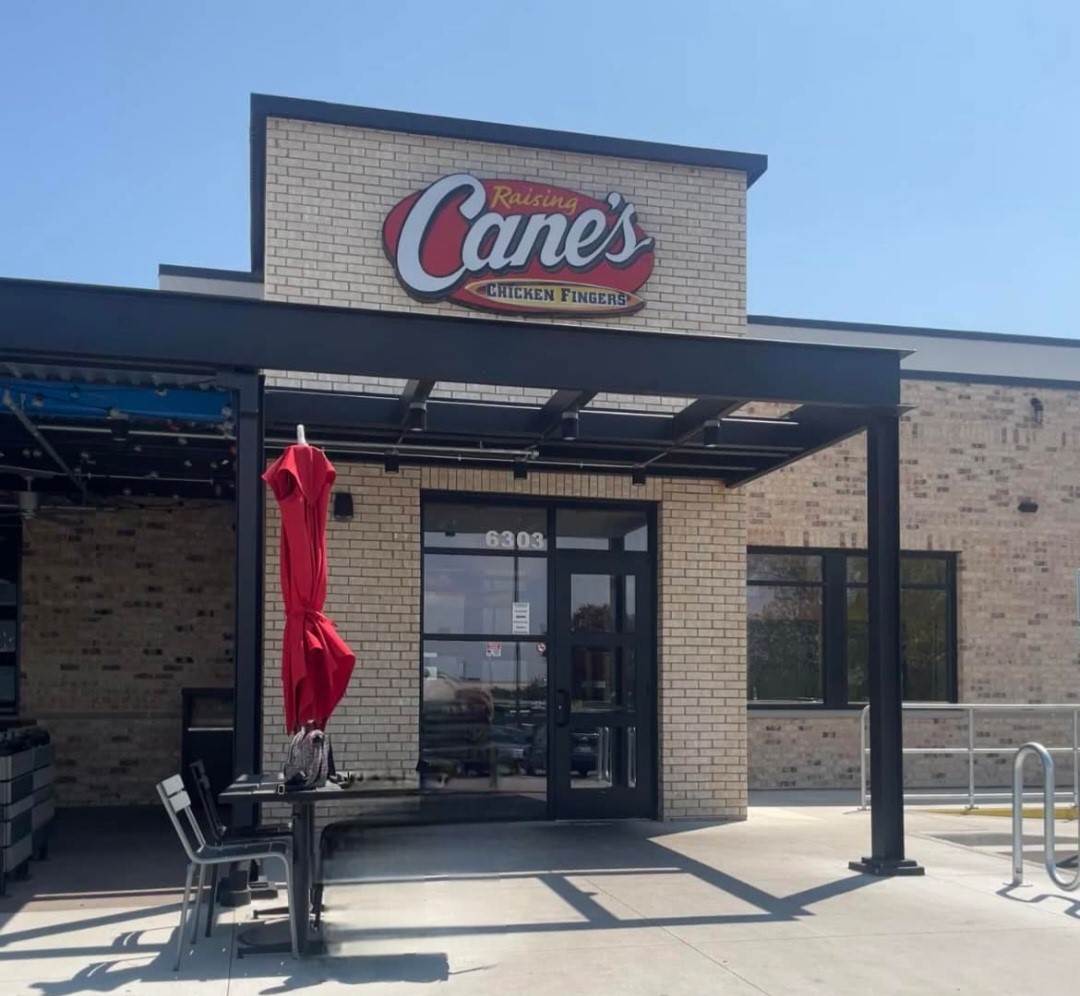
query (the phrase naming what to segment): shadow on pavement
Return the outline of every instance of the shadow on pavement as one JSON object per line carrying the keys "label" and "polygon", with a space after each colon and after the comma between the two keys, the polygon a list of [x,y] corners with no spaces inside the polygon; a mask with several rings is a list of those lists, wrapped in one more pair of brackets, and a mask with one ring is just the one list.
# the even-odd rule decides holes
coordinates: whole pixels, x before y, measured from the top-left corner
{"label": "shadow on pavement", "polygon": [[[493,914],[491,923],[463,925],[443,923],[360,928],[334,925],[332,918],[326,923],[327,938],[340,943],[362,940],[407,939],[628,929],[790,921],[813,915],[813,904],[881,882],[872,876],[851,875],[788,895],[778,895],[648,838],[648,834],[661,829],[661,825],[644,823],[574,824],[534,823],[500,827],[485,825],[446,827],[438,836],[439,847],[423,847],[424,835],[392,833],[385,830],[359,830],[344,853],[331,857],[326,866],[328,889],[347,884],[394,885],[420,881],[465,883],[492,880],[532,879],[546,886],[576,914],[573,919],[508,924]],[[689,876],[751,907],[753,911],[725,914],[614,916],[579,882],[591,876]],[[330,908],[346,892],[327,897]]]}
{"label": "shadow on pavement", "polygon": [[[535,823],[458,825],[410,829],[360,829],[327,864],[329,914],[323,927],[332,951],[352,942],[390,942],[397,950],[334,954],[297,961],[281,956],[234,957],[235,933],[246,924],[221,922],[211,939],[200,938],[195,950],[186,952],[178,975],[172,972],[175,921],[166,943],[143,943],[148,932],[135,929],[146,917],[179,914],[171,886],[183,870],[174,841],[151,830],[144,845],[137,842],[131,825],[103,838],[104,861],[97,862],[95,846],[81,845],[81,863],[98,867],[75,870],[67,892],[52,876],[65,869],[64,858],[46,875],[36,876],[20,903],[39,912],[64,897],[101,896],[111,909],[87,908],[85,917],[66,917],[0,935],[0,959],[85,958],[71,979],[35,982],[32,990],[45,996],[115,991],[180,981],[192,986],[236,979],[268,979],[267,993],[283,993],[331,982],[358,984],[377,982],[432,983],[452,976],[446,952],[416,951],[444,938],[746,923],[788,922],[814,915],[813,905],[881,882],[871,876],[849,875],[782,896],[665,844],[671,825],[634,823]],[[421,909],[409,911],[403,920],[363,926],[334,921],[334,905],[359,901],[346,884],[461,883],[495,880],[504,883],[527,879],[546,888],[571,915],[542,916],[540,922],[517,922],[496,907],[482,911],[480,924],[457,917],[453,904],[433,922]],[[697,880],[697,900],[683,907],[682,894],[660,913],[639,912],[625,905],[618,916],[606,907],[603,892],[589,877],[676,876]],[[63,947],[65,934],[114,924],[122,930],[110,944]],[[732,897],[746,908],[724,912],[725,897]],[[39,940],[32,950],[11,951],[12,945]],[[715,903],[699,890],[702,883],[716,892]],[[134,866],[115,875],[126,854]],[[700,912],[702,899],[718,913]],[[152,931],[156,942],[164,932],[159,926]]]}

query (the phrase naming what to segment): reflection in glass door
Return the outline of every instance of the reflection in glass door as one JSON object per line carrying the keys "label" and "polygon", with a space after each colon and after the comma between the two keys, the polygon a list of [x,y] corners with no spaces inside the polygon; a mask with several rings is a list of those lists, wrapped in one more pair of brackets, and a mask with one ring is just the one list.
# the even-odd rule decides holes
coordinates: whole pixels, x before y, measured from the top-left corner
{"label": "reflection in glass door", "polygon": [[652,780],[653,709],[651,581],[648,558],[639,552],[561,552],[556,556],[555,635],[556,656],[554,734],[554,801],[557,816],[600,818],[654,815],[654,800]]}
{"label": "reflection in glass door", "polygon": [[546,817],[547,813],[548,613],[548,510],[542,507],[429,503],[423,509],[424,538],[420,747],[419,771],[426,789],[425,809],[447,819]]}

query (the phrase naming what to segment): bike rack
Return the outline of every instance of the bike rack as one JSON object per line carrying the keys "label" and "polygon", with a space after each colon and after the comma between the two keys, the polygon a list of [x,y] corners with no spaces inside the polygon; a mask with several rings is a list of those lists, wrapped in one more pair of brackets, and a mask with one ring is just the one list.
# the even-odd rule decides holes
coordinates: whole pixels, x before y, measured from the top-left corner
{"label": "bike rack", "polygon": [[1045,868],[1053,883],[1065,891],[1075,891],[1080,885],[1080,869],[1069,881],[1059,877],[1055,856],[1055,793],[1054,762],[1051,754],[1042,744],[1028,741],[1017,750],[1013,765],[1012,814],[1012,856],[1013,872],[1012,885],[1023,885],[1023,774],[1025,762],[1029,756],[1034,755],[1040,760],[1043,770],[1044,832]]}

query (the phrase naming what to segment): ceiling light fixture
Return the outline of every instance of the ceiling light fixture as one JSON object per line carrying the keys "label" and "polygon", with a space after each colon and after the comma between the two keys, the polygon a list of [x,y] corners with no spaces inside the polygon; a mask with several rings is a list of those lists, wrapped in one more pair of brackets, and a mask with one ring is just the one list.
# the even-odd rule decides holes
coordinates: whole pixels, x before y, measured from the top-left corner
{"label": "ceiling light fixture", "polygon": [[703,443],[706,448],[715,448],[719,446],[721,441],[720,424],[717,419],[712,419],[705,422],[703,428]]}
{"label": "ceiling light fixture", "polygon": [[562,412],[560,424],[560,437],[564,440],[569,441],[573,441],[578,438],[579,428],[579,413],[575,410]]}
{"label": "ceiling light fixture", "polygon": [[426,404],[422,402],[413,402],[409,404],[404,423],[404,427],[406,431],[417,432],[425,430],[427,426],[427,413]]}

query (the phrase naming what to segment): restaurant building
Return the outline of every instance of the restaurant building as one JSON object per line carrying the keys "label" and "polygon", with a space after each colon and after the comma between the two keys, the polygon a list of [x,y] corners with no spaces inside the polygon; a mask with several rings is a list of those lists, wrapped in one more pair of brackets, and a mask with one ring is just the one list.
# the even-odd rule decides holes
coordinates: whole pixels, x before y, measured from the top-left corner
{"label": "restaurant building", "polygon": [[[431,818],[606,817],[743,818],[749,787],[850,787],[858,769],[858,703],[874,701],[875,799],[893,829],[875,833],[874,855],[898,861],[899,697],[1023,700],[1075,699],[1077,554],[1067,523],[1079,492],[1080,342],[746,317],[746,194],[767,166],[763,157],[257,96],[252,99],[251,271],[161,265],[159,292],[3,280],[0,290],[0,366],[6,409],[0,471],[13,511],[4,521],[8,625],[0,681],[5,706],[54,731],[63,803],[147,803],[152,783],[180,766],[183,688],[226,689],[235,768],[278,767],[286,742],[277,662],[284,619],[277,587],[277,514],[257,475],[302,423],[338,466],[329,541],[328,613],[358,656],[353,682],[330,726],[339,766],[421,772]],[[947,763],[912,769],[915,778],[951,778]]]}

